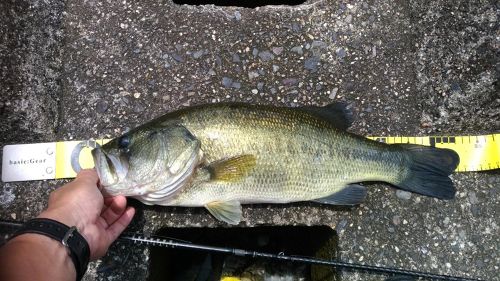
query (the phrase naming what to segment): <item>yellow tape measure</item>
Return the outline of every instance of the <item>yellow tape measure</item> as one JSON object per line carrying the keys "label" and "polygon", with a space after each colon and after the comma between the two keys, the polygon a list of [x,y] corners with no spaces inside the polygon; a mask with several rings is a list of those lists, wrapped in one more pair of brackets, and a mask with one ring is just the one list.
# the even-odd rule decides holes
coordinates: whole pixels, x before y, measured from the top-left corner
{"label": "yellow tape measure", "polygon": [[492,135],[470,136],[438,136],[416,137],[368,137],[368,138],[389,144],[400,143],[420,144],[421,145],[432,146],[451,149],[457,152],[460,157],[460,163],[455,172],[480,171],[491,170],[500,168],[500,134],[490,134]]}
{"label": "yellow tape measure", "polygon": [[93,168],[94,166],[94,162],[91,154],[91,150],[97,145],[102,145],[111,140],[109,139],[99,139],[101,140],[77,141],[68,141],[56,142],[56,162],[55,177],[56,179],[67,178],[72,178],[76,177],[75,166],[75,157],[79,165],[82,169]]}
{"label": "yellow tape measure", "polygon": [[[92,168],[94,164],[91,154],[91,147],[105,144],[109,139],[83,141],[67,141],[47,143],[8,145],[3,148],[2,171],[2,181],[6,182],[51,179],[73,178],[76,176],[75,167]],[[476,136],[437,136],[415,137],[369,137],[367,138],[390,144],[399,143],[417,144],[452,149],[460,155],[460,163],[456,170],[458,172],[491,170],[500,168],[500,134],[491,134]]]}

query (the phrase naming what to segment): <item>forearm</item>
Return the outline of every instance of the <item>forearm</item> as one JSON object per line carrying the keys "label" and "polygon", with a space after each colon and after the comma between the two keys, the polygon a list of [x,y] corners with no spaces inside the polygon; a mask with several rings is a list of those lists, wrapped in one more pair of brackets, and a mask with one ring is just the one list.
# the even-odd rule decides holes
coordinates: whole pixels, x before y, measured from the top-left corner
{"label": "forearm", "polygon": [[21,281],[30,280],[49,281],[72,281],[76,280],[76,272],[75,267],[68,253],[68,249],[58,241],[42,235],[36,234],[23,234],[16,237],[0,248],[0,280]]}

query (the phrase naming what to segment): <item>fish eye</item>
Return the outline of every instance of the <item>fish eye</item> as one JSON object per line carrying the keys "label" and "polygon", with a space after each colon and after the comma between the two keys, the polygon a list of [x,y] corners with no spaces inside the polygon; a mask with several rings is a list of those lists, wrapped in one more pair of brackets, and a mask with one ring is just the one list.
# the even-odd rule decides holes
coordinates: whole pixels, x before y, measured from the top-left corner
{"label": "fish eye", "polygon": [[123,136],[121,137],[120,137],[118,141],[118,145],[120,149],[127,149],[130,144],[130,138],[127,136]]}

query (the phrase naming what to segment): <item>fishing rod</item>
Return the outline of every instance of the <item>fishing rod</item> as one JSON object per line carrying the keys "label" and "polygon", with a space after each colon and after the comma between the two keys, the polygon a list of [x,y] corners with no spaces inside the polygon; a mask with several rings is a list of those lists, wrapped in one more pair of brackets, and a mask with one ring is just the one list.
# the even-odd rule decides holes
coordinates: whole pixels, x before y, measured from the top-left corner
{"label": "fishing rod", "polygon": [[147,236],[131,233],[124,233],[119,239],[133,242],[137,244],[170,248],[186,249],[203,251],[233,255],[242,257],[263,258],[274,260],[295,262],[312,265],[319,265],[335,267],[341,269],[347,269],[379,273],[383,273],[403,275],[414,277],[425,278],[432,280],[465,281],[483,281],[479,279],[436,274],[424,272],[403,269],[352,263],[339,261],[320,259],[310,257],[292,256],[282,253],[276,254],[232,248],[212,246],[175,241],[169,238],[154,236]]}
{"label": "fishing rod", "polygon": [[[460,281],[484,281],[479,279],[447,275],[435,274],[426,272],[379,266],[346,262],[331,260],[320,259],[312,257],[306,257],[286,255],[282,253],[275,254],[234,248],[212,246],[180,241],[175,239],[153,235],[150,236],[138,233],[124,233],[117,239],[123,241],[150,246],[211,252],[216,253],[226,254],[243,257],[262,258],[273,260],[295,262],[312,265],[318,265],[334,267],[340,269],[345,269],[363,271],[378,273],[393,274],[402,275],[433,280]],[[0,225],[8,226],[18,228],[22,226],[22,223],[5,221],[0,220]]]}

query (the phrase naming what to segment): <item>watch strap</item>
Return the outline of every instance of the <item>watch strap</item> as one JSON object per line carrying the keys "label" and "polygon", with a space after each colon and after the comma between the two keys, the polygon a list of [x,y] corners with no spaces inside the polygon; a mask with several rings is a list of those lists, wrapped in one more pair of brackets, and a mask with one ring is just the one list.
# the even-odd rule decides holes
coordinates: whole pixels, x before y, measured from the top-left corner
{"label": "watch strap", "polygon": [[85,239],[78,231],[75,226],[71,227],[54,220],[46,218],[36,218],[28,221],[9,239],[11,239],[22,234],[30,233],[34,233],[47,236],[62,243],[66,247],[69,249],[70,256],[75,266],[77,278],[80,281],[87,269],[90,253],[89,245]]}

